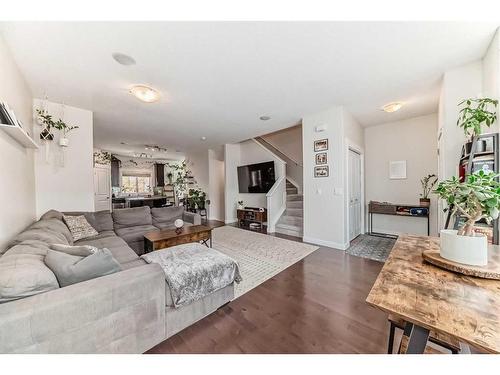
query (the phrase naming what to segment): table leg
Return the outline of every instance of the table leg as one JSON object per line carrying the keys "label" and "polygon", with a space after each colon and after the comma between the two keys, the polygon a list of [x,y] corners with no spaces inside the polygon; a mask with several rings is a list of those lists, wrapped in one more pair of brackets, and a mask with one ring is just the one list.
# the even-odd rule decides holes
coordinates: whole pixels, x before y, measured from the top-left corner
{"label": "table leg", "polygon": [[428,329],[415,325],[411,323],[406,323],[403,336],[400,347],[399,354],[424,354],[430,332]]}

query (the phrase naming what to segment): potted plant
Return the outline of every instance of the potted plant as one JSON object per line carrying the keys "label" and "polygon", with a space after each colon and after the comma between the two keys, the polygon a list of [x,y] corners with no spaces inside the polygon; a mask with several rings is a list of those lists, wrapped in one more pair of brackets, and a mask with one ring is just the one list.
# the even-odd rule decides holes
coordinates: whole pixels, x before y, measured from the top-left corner
{"label": "potted plant", "polygon": [[457,262],[465,264],[483,266],[488,262],[487,237],[476,233],[474,229],[477,221],[484,219],[489,223],[493,220],[498,218],[500,206],[500,185],[497,181],[499,174],[487,173],[481,170],[466,177],[465,182],[460,182],[456,177],[440,182],[434,192],[448,203],[448,209],[452,209],[452,214],[465,218],[465,224],[458,230],[441,230],[441,240],[440,255],[444,258]]}
{"label": "potted plant", "polygon": [[457,121],[457,126],[461,127],[466,135],[469,139],[465,146],[465,154],[470,154],[472,147],[472,140],[474,136],[479,136],[482,132],[481,127],[483,124],[489,127],[497,120],[497,109],[498,101],[490,98],[477,98],[479,99],[470,98],[459,103],[459,106],[464,106],[459,113],[459,117]]}
{"label": "potted plant", "polygon": [[76,126],[72,126],[68,125],[60,119],[59,120],[55,122],[54,127],[59,130],[63,133],[59,140],[59,145],[63,147],[67,147],[69,144],[69,139],[67,138],[67,134],[71,131],[80,127]]}
{"label": "potted plant", "polygon": [[55,127],[55,123],[52,118],[52,116],[43,110],[41,109],[36,109],[37,116],[37,120],[40,125],[44,127],[44,128],[40,133],[40,139],[42,140],[46,140],[51,141],[54,139],[54,135],[51,133],[51,129]]}
{"label": "potted plant", "polygon": [[430,207],[430,202],[429,195],[437,181],[437,177],[433,174],[430,174],[425,177],[421,179],[421,183],[423,191],[421,195],[420,201],[420,205],[424,207]]}
{"label": "potted plant", "polygon": [[206,197],[206,193],[199,189],[190,189],[189,191],[188,204],[190,209],[194,211],[196,211],[196,209],[204,210],[205,208]]}
{"label": "potted plant", "polygon": [[237,203],[238,207],[238,209],[244,209],[244,204],[243,200],[239,200]]}
{"label": "potted plant", "polygon": [[173,179],[173,175],[170,171],[167,175],[168,180],[170,185],[172,184]]}

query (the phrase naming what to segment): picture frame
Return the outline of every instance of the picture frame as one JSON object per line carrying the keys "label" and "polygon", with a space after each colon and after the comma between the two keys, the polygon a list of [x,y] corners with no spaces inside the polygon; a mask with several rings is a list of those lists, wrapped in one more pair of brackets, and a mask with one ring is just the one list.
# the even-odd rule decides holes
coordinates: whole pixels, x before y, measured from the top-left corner
{"label": "picture frame", "polygon": [[396,179],[407,179],[406,160],[401,160],[399,161],[390,161],[389,164],[389,179],[393,180]]}
{"label": "picture frame", "polygon": [[314,143],[314,152],[327,151],[328,149],[328,139],[321,139],[319,140],[315,140]]}
{"label": "picture frame", "polygon": [[315,164],[318,165],[324,165],[328,164],[328,157],[326,152],[322,152],[315,155]]}
{"label": "picture frame", "polygon": [[329,166],[325,165],[327,166],[316,166],[314,169],[314,177],[316,178],[329,177]]}

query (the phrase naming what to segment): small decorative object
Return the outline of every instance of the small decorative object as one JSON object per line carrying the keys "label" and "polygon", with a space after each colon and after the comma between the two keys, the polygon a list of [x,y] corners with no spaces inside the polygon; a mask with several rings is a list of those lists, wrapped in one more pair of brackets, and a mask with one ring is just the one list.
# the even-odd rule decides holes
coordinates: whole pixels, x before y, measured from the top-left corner
{"label": "small decorative object", "polygon": [[98,164],[101,165],[110,165],[112,157],[111,153],[101,150],[99,150],[94,152],[93,157],[94,155],[94,165]]}
{"label": "small decorative object", "polygon": [[389,178],[392,179],[405,179],[407,178],[406,171],[406,160],[402,161],[390,161],[389,164]]}
{"label": "small decorative object", "polygon": [[176,219],[174,223],[174,225],[176,228],[175,232],[178,234],[182,233],[182,229],[184,224],[184,221],[181,219]]}
{"label": "small decorative object", "polygon": [[328,149],[328,139],[320,139],[322,140],[318,140],[314,141],[314,152],[325,151],[329,150]]}
{"label": "small decorative object", "polygon": [[493,220],[498,218],[500,206],[500,185],[497,181],[499,174],[487,173],[481,170],[466,177],[465,181],[461,182],[455,177],[439,183],[437,188],[434,192],[442,199],[446,200],[452,213],[465,218],[467,222],[458,230],[441,230],[441,242],[440,253],[441,257],[452,261],[470,265],[485,266],[488,260],[487,236],[475,232],[474,224],[479,220],[484,219],[489,223]]}
{"label": "small decorative object", "polygon": [[421,183],[423,191],[421,195],[420,201],[420,205],[424,207],[430,207],[430,200],[428,197],[430,193],[435,185],[437,181],[437,177],[433,174],[429,174],[429,175],[421,179]]}
{"label": "small decorative object", "polygon": [[244,209],[244,204],[243,200],[239,200],[237,203],[238,207],[238,209]]}
{"label": "small decorative object", "polygon": [[319,177],[329,177],[329,167],[327,166],[316,166],[314,169],[314,177],[318,178]]}
{"label": "small decorative object", "polygon": [[322,165],[327,164],[327,153],[325,152],[323,153],[319,153],[315,155],[316,157],[316,165]]}

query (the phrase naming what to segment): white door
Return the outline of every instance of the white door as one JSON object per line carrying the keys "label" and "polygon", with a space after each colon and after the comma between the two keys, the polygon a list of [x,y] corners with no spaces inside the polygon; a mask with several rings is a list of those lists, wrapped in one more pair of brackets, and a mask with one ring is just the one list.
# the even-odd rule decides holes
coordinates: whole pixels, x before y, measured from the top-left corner
{"label": "white door", "polygon": [[105,168],[96,167],[94,170],[94,183],[95,205],[95,211],[111,210],[111,174],[109,168]]}
{"label": "white door", "polygon": [[361,189],[361,155],[351,150],[349,150],[348,165],[349,177],[348,175],[349,191],[349,239],[352,240],[361,234]]}

